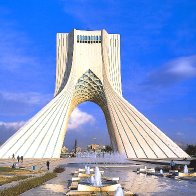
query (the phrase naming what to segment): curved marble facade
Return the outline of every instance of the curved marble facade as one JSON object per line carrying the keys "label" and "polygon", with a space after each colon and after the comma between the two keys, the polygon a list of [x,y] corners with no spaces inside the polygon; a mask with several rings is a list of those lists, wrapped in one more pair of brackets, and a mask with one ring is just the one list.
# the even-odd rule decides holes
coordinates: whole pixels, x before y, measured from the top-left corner
{"label": "curved marble facade", "polygon": [[106,119],[108,130],[113,148],[121,153],[126,154],[128,158],[180,158],[189,157],[186,153],[162,132],[133,106],[124,99],[122,95],[120,65],[120,35],[116,34],[108,34],[105,30],[97,31],[82,31],[74,29],[71,33],[61,33],[57,34],[57,57],[55,94],[53,99],[39,112],[31,119],[17,132],[2,145],[0,149],[0,158],[7,158],[12,156],[12,154],[23,156],[27,158],[59,158],[64,139],[66,132],[68,121],[72,112],[77,105],[86,101],[92,101],[99,105],[103,111]]}

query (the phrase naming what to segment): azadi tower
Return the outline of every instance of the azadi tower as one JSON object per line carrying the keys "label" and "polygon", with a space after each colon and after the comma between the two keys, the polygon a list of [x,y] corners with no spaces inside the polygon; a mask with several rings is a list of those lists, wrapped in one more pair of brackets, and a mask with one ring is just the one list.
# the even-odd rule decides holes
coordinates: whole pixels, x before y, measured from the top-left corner
{"label": "azadi tower", "polygon": [[105,30],[97,31],[83,31],[74,29],[71,33],[57,33],[57,52],[56,81],[55,94],[53,99],[40,111],[31,119],[17,132],[2,145],[0,149],[0,158],[7,158],[12,156],[12,154],[23,156],[26,158],[59,158],[65,135],[69,119],[72,112],[77,105],[86,101],[91,101],[99,105],[104,113],[113,149],[124,154],[129,158],[180,158],[189,157],[185,152],[162,132],[133,106],[123,98],[122,93],[120,65],[120,34],[108,34]]}

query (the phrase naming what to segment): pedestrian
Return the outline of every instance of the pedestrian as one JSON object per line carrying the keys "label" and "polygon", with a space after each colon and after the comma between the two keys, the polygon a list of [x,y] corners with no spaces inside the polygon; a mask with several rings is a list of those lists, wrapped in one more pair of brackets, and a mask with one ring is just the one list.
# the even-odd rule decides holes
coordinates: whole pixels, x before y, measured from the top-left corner
{"label": "pedestrian", "polygon": [[13,153],[12,158],[13,159],[15,159],[15,155]]}
{"label": "pedestrian", "polygon": [[171,169],[171,170],[175,170],[175,165],[176,165],[174,161],[172,159],[170,163]]}
{"label": "pedestrian", "polygon": [[48,161],[47,160],[46,165],[48,170],[49,170],[50,162]]}
{"label": "pedestrian", "polygon": [[23,164],[23,156],[21,156],[21,161]]}
{"label": "pedestrian", "polygon": [[17,157],[18,162],[19,164],[20,159],[19,154]]}
{"label": "pedestrian", "polygon": [[15,169],[16,168],[16,164],[14,163],[13,162],[12,168]]}

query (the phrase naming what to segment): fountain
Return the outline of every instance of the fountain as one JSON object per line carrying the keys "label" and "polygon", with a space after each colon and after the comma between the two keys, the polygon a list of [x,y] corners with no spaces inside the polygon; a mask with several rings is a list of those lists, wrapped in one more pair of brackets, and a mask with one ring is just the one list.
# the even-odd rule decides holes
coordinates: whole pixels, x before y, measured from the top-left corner
{"label": "fountain", "polygon": [[90,179],[90,183],[93,184],[94,184],[95,180],[94,176],[91,176]]}
{"label": "fountain", "polygon": [[184,165],[184,169],[183,172],[179,172],[178,175],[177,177],[176,175],[176,178],[185,179],[191,179],[196,177],[196,172],[189,172],[187,165]]}
{"label": "fountain", "polygon": [[86,164],[85,167],[85,171],[86,171],[88,166]]}
{"label": "fountain", "polygon": [[[93,152],[80,152],[75,156],[78,158],[74,159],[72,157],[72,160],[74,160],[74,163],[89,163],[93,164],[97,163],[102,164],[109,164],[113,165],[117,164],[129,164],[130,162],[127,158],[125,154],[120,154],[116,152],[111,153],[99,152],[101,153]],[[122,166],[124,165],[120,165]]]}
{"label": "fountain", "polygon": [[184,167],[184,174],[188,174],[189,172],[188,173],[188,168],[186,164]]}
{"label": "fountain", "polygon": [[95,171],[95,176],[93,185],[96,186],[102,186],[101,178],[101,174],[98,166],[97,168],[96,166]]}
{"label": "fountain", "polygon": [[[122,186],[118,183],[119,179],[120,178],[110,178],[102,177],[102,173],[105,171],[100,171],[99,167],[95,167],[95,169],[90,169],[90,167],[89,166],[85,166],[85,169],[80,169],[76,171],[74,173],[75,177],[72,177],[72,182],[69,188],[70,188],[71,192],[73,190],[77,190],[78,194],[80,192],[85,193],[83,192],[88,192],[92,191],[97,192],[115,192],[117,189],[118,188]],[[89,172],[92,171],[91,173]],[[76,175],[77,173],[77,177]],[[79,171],[80,170],[80,173]],[[91,174],[88,174],[89,173]]]}
{"label": "fountain", "polygon": [[163,170],[161,168],[160,170],[160,174],[163,174]]}
{"label": "fountain", "polygon": [[85,168],[86,174],[90,174],[90,167],[88,166]]}
{"label": "fountain", "polygon": [[122,187],[118,187],[116,191],[114,196],[124,196],[124,191],[123,193]]}
{"label": "fountain", "polygon": [[140,173],[150,174],[154,174],[155,173],[155,169],[153,168],[147,168],[147,166],[144,166],[144,168],[139,168],[137,171],[138,175]]}

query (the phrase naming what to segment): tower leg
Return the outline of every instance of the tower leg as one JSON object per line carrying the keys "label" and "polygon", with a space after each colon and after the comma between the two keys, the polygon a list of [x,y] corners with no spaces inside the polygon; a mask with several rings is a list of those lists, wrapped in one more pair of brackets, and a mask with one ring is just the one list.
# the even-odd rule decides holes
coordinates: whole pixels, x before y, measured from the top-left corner
{"label": "tower leg", "polygon": [[118,148],[121,153],[125,153],[128,158],[178,158],[189,157],[183,150],[170,139],[152,123],[143,115],[135,108],[122,97],[119,96],[114,90],[110,88],[106,88],[105,92],[107,99],[108,105],[108,109],[111,114],[113,123],[115,126],[114,132],[115,132]]}
{"label": "tower leg", "polygon": [[69,112],[71,105],[71,100],[73,93],[74,89],[74,85],[70,81],[70,84],[58,95],[51,101],[39,112],[31,119],[18,131],[1,146],[0,151],[0,158],[7,158],[14,154],[17,156],[22,156],[26,158],[59,158],[62,146],[64,139],[65,132],[67,125],[69,116]]}

